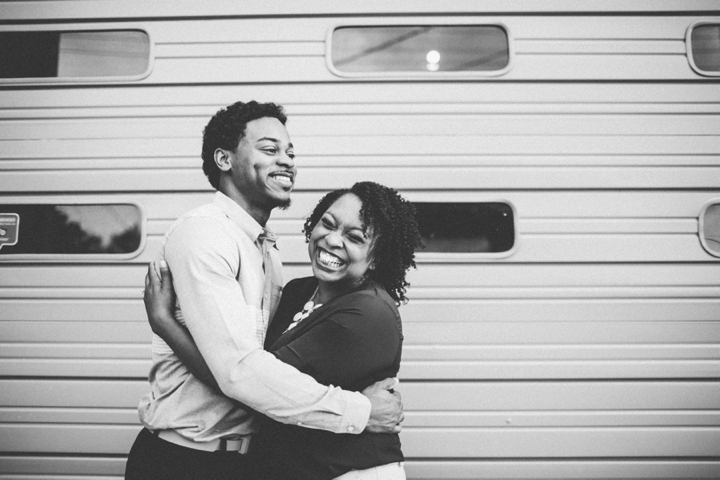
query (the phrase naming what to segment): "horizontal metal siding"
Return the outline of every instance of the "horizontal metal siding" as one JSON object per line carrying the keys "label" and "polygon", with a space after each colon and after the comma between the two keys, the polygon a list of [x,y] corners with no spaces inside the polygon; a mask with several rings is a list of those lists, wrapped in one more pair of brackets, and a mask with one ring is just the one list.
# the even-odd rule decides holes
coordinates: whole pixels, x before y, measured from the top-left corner
{"label": "horizontal metal siding", "polygon": [[[341,13],[336,18],[140,21],[156,39],[158,58],[151,76],[136,85],[0,90],[0,200],[54,195],[65,198],[137,200],[147,211],[149,240],[144,251],[131,261],[90,264],[2,264],[0,279],[0,449],[0,476],[27,479],[42,476],[120,478],[126,454],[138,428],[135,406],[147,389],[150,333],[139,296],[146,263],[157,251],[162,234],[176,216],[211,197],[199,167],[200,131],[213,111],[237,99],[271,100],[286,105],[301,171],[292,209],[276,213],[270,225],[280,233],[287,278],[308,274],[301,223],[323,191],[361,179],[374,179],[398,188],[413,201],[510,201],[518,213],[519,246],[513,255],[504,259],[418,254],[419,268],[411,273],[410,303],[402,307],[406,344],[402,374],[407,420],[403,438],[410,478],[717,478],[720,474],[719,395],[720,293],[717,259],[704,252],[697,236],[697,216],[707,200],[719,197],[718,86],[691,72],[683,51],[686,26],[707,15],[629,16],[462,16],[461,21],[504,21],[514,35],[515,65],[507,76],[483,82],[353,82],[330,75],[324,65],[322,42],[334,22],[365,23],[376,19],[341,15],[386,10],[391,6],[338,7],[312,2],[296,10]],[[116,16],[129,5],[66,2],[56,18]],[[484,5],[497,11],[569,8],[569,3],[547,2],[540,6],[520,1]],[[676,4],[619,3],[618,10],[677,8]],[[146,6],[141,16],[161,16],[165,5]],[[687,8],[711,9],[706,2],[689,2]],[[253,4],[243,14],[260,14],[263,7]],[[448,9],[471,8],[459,2]],[[174,15],[191,14],[182,6]]]}
{"label": "horizontal metal siding", "polygon": [[[369,14],[406,15],[410,12],[421,14],[444,12],[463,14],[476,13],[479,7],[474,0],[457,0],[449,4],[439,4],[435,1],[392,2],[370,1],[354,4],[339,3],[326,0],[309,0],[299,3],[276,0],[260,2],[246,2],[238,4],[224,0],[204,0],[202,11],[198,12],[197,5],[190,3],[178,3],[171,0],[161,0],[150,3],[139,0],[130,0],[123,2],[99,2],[95,0],[41,0],[30,2],[6,2],[1,5],[2,18],[9,20],[25,20],[29,18],[41,20],[82,19],[155,18],[165,19],[169,17],[230,16],[255,17],[304,15],[358,15]],[[690,12],[717,11],[717,3],[713,0],[686,0],[680,3],[674,0],[635,0],[631,2],[617,1],[610,3],[603,1],[578,2],[571,0],[550,0],[540,3],[533,0],[485,0],[483,4],[483,12],[524,13],[550,13],[561,14],[569,12],[577,12],[590,15],[609,12],[625,14],[655,12],[683,14]]]}
{"label": "horizontal metal siding", "polygon": [[[291,117],[289,127],[298,146],[299,160],[305,168],[299,178],[298,189],[331,189],[335,180],[348,182],[355,178],[383,179],[399,188],[530,189],[574,189],[713,188],[720,183],[720,169],[715,158],[720,147],[712,128],[718,117],[717,91],[705,85],[655,88],[655,100],[649,99],[644,86],[624,86],[613,89],[591,85],[569,88],[568,99],[548,88],[513,84],[500,97],[497,87],[478,98],[468,98],[452,84],[417,85],[388,85],[379,99],[377,88],[353,87],[353,104],[342,103],[343,92],[329,87],[327,99],[312,106],[291,103],[287,107]],[[203,99],[207,88],[183,89],[146,107],[155,117],[137,119],[137,108],[120,102],[149,100],[137,90],[118,93],[117,98],[109,97],[104,107],[86,107],[76,114],[85,118],[51,121],[58,128],[47,138],[41,137],[50,123],[45,117],[53,109],[34,108],[34,117],[27,117],[28,111],[4,109],[9,125],[0,139],[1,187],[4,192],[32,192],[41,181],[44,192],[104,191],[106,179],[112,175],[114,188],[121,191],[176,190],[207,190],[207,183],[198,168],[199,134],[208,116],[219,106],[222,96],[216,94],[218,105],[172,107],[189,97]],[[279,98],[305,95],[305,87],[284,88]],[[59,103],[53,116],[65,114],[66,106]],[[253,89],[244,89],[236,94],[252,98]],[[413,177],[406,176],[403,167],[413,164]],[[661,99],[670,96],[680,102],[669,105]],[[86,91],[89,102],[102,92]],[[630,102],[634,94],[642,98],[640,105]],[[433,104],[420,103],[422,98],[433,98]],[[82,97],[69,96],[68,106]],[[383,104],[397,93],[394,104]],[[347,131],[338,130],[347,121]]]}
{"label": "horizontal metal siding", "polygon": [[[696,21],[709,18],[705,16],[648,17],[516,16],[486,16],[455,16],[396,18],[392,23],[499,23],[505,25],[510,34],[515,56],[509,71],[501,77],[480,77],[476,80],[525,81],[552,80],[700,80],[704,78],[692,70],[686,57],[685,36],[688,28]],[[212,83],[321,82],[350,81],[333,75],[326,66],[324,42],[327,34],[335,25],[383,24],[388,21],[371,17],[339,17],[311,18],[298,22],[293,19],[249,19],[190,21],[146,21],[142,24],[153,40],[155,51],[151,73],[139,84],[162,84]],[[7,30],[24,30],[27,26],[7,25],[0,28]]]}
{"label": "horizontal metal siding", "polygon": [[[433,427],[455,425],[476,435],[467,445],[477,445],[470,455],[482,451],[488,458],[500,453],[504,461],[462,463],[454,462],[408,462],[408,469],[413,478],[428,478],[427,471],[459,475],[450,478],[470,478],[470,470],[484,476],[494,471],[506,478],[535,478],[539,471],[553,472],[553,478],[562,478],[563,472],[576,471],[574,479],[593,474],[636,471],[637,478],[663,478],[658,467],[665,464],[667,471],[677,471],[675,478],[711,478],[715,469],[712,462],[675,462],[574,460],[533,462],[534,470],[525,469],[529,461],[513,464],[504,457],[517,451],[517,442],[527,442],[542,433],[544,441],[527,443],[525,453],[537,452],[537,445],[552,440],[555,448],[573,439],[574,426],[584,426],[583,441],[588,438],[588,425],[594,425],[595,439],[602,440],[602,435],[639,439],[647,452],[661,437],[668,445],[680,441],[679,424],[688,435],[717,424],[717,384],[713,382],[656,382],[630,386],[617,382],[598,383],[558,382],[519,382],[511,384],[480,384],[446,383],[441,392],[427,384],[407,384],[403,388],[407,401],[406,431],[411,432]],[[0,382],[0,418],[5,424],[0,430],[0,435],[14,437],[13,445],[18,451],[28,450],[47,452],[47,457],[6,457],[0,464],[0,473],[39,472],[45,469],[57,475],[65,470],[77,474],[122,474],[123,462],[110,458],[65,458],[52,456],[68,451],[64,445],[71,444],[73,453],[124,454],[135,436],[136,400],[148,387],[141,381],[96,381],[9,380]],[[403,437],[407,452],[422,451],[422,445],[413,446],[415,439],[412,435]],[[626,452],[634,447],[627,444],[618,445],[614,442],[607,442]],[[433,457],[443,452],[434,449]],[[710,446],[717,439],[709,437]]]}
{"label": "horizontal metal siding", "polygon": [[[459,196],[442,189],[431,195],[421,192],[410,191],[407,196],[413,200],[436,201],[441,198],[452,201],[492,201],[505,199],[515,207],[518,213],[517,226],[519,233],[517,251],[502,261],[510,263],[538,262],[549,263],[584,262],[716,262],[716,258],[708,254],[702,247],[697,235],[697,219],[703,205],[713,198],[720,198],[720,189],[698,193],[665,193],[638,192],[634,194],[602,192],[533,193],[528,192],[512,193],[500,191],[468,193]],[[301,192],[295,195],[296,206],[279,214],[272,224],[283,236],[279,244],[287,263],[302,263],[307,261],[304,239],[300,233],[303,219],[320,194],[312,194],[304,198]],[[149,210],[147,245],[143,252],[130,261],[135,262],[148,262],[159,251],[162,235],[171,222],[172,214],[163,214],[163,219],[159,221],[154,218],[152,197],[134,195],[127,193],[117,197],[119,201],[138,201]],[[358,178],[368,178],[389,184],[394,184],[368,169],[354,178],[336,177],[336,185],[348,185]],[[333,170],[317,168],[317,175],[323,177],[328,189],[333,188],[332,179],[324,179]],[[468,255],[466,261],[491,261],[481,256]],[[421,252],[419,258],[429,260],[437,259],[437,255]],[[19,196],[0,196],[4,202],[18,201]],[[114,184],[118,183],[116,176],[105,176],[105,182],[112,178]],[[512,179],[512,170],[506,170],[502,175]],[[82,199],[106,198],[83,194]],[[411,181],[406,172],[401,174],[407,183]],[[179,206],[192,204],[192,202],[180,202]],[[43,197],[50,199],[64,198],[59,192],[60,197]],[[162,185],[155,184],[156,189],[163,190]],[[539,174],[548,175],[547,171],[541,170]],[[308,167],[300,174],[307,175]],[[444,169],[446,176],[451,171]],[[180,209],[174,206],[172,212]],[[165,177],[165,181],[174,179]]]}

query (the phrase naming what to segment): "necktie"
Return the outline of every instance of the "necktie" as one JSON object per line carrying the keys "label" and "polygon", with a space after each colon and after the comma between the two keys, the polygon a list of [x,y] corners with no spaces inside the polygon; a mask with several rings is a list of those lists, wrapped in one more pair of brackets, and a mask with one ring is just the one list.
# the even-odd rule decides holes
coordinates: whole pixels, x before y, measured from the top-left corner
{"label": "necktie", "polygon": [[262,314],[261,321],[257,322],[256,327],[256,335],[261,345],[264,345],[264,340],[273,306],[271,304],[272,290],[273,267],[270,253],[276,242],[277,238],[272,232],[264,229],[262,233],[257,237],[260,244],[263,260],[264,282],[262,302],[261,306]]}

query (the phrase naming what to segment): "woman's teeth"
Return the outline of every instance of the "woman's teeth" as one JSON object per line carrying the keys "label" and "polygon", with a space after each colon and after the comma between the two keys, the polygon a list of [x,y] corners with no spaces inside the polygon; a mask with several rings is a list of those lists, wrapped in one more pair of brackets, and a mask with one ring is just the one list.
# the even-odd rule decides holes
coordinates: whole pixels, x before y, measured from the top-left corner
{"label": "woman's teeth", "polygon": [[343,263],[342,261],[333,255],[321,249],[318,254],[318,260],[325,265],[336,268],[341,266]]}

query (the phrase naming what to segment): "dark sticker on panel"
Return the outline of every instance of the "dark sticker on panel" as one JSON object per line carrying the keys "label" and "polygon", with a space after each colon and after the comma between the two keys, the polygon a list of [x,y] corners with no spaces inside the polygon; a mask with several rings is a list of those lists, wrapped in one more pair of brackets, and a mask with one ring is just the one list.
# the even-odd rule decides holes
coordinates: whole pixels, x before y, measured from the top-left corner
{"label": "dark sticker on panel", "polygon": [[12,213],[0,213],[0,250],[4,245],[11,246],[17,244],[19,232],[19,215]]}

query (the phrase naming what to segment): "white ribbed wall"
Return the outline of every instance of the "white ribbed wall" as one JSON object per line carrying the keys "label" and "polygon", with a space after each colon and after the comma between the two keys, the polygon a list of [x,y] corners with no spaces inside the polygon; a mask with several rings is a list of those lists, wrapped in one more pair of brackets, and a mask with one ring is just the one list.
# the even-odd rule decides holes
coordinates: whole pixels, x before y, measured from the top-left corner
{"label": "white ribbed wall", "polygon": [[[410,303],[401,308],[406,336],[402,376],[407,418],[402,437],[410,478],[601,479],[720,478],[720,267],[698,239],[698,216],[707,202],[720,196],[720,80],[695,74],[688,63],[684,38],[688,27],[699,19],[720,22],[720,4],[714,1],[536,2],[519,0],[499,2],[365,2],[353,7],[330,2],[202,2],[202,8],[163,2],[36,1],[0,3],[0,30],[25,30],[29,21],[141,27],[154,39],[155,59],[150,76],[138,82],[75,84],[0,84],[0,204],[32,199],[136,202],[146,210],[148,234],[144,250],[131,260],[94,262],[0,262],[0,479],[121,479],[126,455],[139,428],[135,406],[147,389],[150,335],[140,295],[146,268],[171,220],[213,195],[199,167],[201,129],[216,109],[238,100],[273,101],[285,105],[300,171],[293,206],[272,216],[289,278],[308,273],[301,223],[323,192],[361,180],[379,180],[417,201],[508,201],[517,213],[518,246],[511,256],[419,254],[418,269],[411,274]],[[503,23],[512,35],[513,67],[503,76],[451,81],[352,80],[336,77],[325,67],[325,35],[336,24],[414,23]]]}

